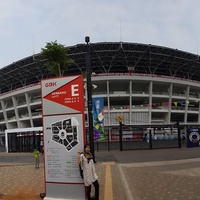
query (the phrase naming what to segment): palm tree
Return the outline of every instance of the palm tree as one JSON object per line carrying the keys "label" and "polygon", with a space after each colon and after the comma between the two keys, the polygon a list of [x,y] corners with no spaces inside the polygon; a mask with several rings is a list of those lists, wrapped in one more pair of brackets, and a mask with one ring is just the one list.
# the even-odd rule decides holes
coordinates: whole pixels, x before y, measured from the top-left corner
{"label": "palm tree", "polygon": [[48,71],[53,74],[57,76],[63,76],[65,71],[67,71],[68,67],[73,64],[74,64],[74,60],[70,59],[67,53],[68,49],[66,49],[64,45],[57,43],[57,41],[53,41],[55,42],[48,42],[44,48],[41,48],[41,55],[42,59],[45,59],[46,61],[45,65],[48,67]]}

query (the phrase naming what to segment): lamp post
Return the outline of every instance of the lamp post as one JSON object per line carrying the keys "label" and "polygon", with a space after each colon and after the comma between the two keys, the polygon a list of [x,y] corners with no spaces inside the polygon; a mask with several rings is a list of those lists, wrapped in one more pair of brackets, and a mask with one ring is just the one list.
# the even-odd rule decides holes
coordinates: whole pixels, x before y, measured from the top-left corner
{"label": "lamp post", "polygon": [[87,46],[86,61],[86,68],[87,84],[87,92],[88,108],[88,112],[89,128],[89,137],[91,152],[93,156],[94,162],[95,160],[94,143],[94,139],[93,126],[93,122],[92,105],[92,92],[91,75],[91,68],[90,51],[90,44],[89,46],[90,39],[88,35],[87,37],[86,35],[85,40]]}

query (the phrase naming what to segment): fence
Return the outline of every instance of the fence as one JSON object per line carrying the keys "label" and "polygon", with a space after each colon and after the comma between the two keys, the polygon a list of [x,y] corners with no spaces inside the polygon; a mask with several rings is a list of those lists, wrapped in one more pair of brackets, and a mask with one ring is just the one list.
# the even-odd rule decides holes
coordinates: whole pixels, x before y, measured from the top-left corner
{"label": "fence", "polygon": [[96,151],[106,150],[110,151],[111,150],[121,150],[119,151],[128,150],[150,149],[167,148],[181,148],[181,146],[185,146],[187,141],[183,141],[180,132],[179,122],[175,124],[167,125],[166,126],[162,125],[163,126],[156,125],[152,126],[149,128],[145,127],[141,127],[127,126],[119,125],[119,127],[105,129],[105,134],[107,139],[103,141],[95,141],[95,145],[94,146]]}

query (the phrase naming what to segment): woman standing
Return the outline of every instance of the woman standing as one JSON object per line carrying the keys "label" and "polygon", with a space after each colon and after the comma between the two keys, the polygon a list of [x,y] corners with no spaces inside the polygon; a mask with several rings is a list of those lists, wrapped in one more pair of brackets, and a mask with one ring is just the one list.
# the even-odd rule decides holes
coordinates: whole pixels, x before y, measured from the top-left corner
{"label": "woman standing", "polygon": [[[83,177],[84,183],[87,188],[87,194],[88,200],[93,200],[91,199],[99,200],[99,188],[98,177],[96,173],[96,171],[94,165],[93,157],[90,151],[90,145],[88,144],[87,143],[84,147],[84,152],[78,152],[78,162],[81,167],[81,168],[83,171]],[[91,195],[91,188],[92,184],[94,185],[95,189],[95,197],[92,198]]]}

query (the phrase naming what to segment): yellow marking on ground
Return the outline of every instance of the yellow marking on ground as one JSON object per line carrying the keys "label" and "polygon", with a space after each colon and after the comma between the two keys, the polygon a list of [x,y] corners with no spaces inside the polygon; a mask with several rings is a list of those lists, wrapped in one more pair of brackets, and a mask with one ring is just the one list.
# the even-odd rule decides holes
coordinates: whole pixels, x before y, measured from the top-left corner
{"label": "yellow marking on ground", "polygon": [[105,184],[104,191],[104,200],[109,200],[107,199],[112,200],[113,200],[113,193],[112,184],[111,169],[111,165],[115,163],[112,162],[109,162],[105,163],[101,163],[104,164],[106,165]]}

